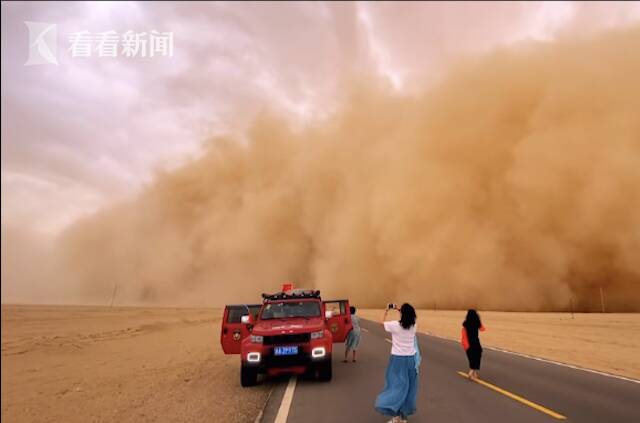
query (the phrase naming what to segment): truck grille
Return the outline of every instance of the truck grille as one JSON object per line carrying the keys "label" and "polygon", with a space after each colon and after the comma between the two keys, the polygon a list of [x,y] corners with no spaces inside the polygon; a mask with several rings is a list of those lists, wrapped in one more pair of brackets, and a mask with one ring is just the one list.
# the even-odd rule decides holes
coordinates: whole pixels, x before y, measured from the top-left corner
{"label": "truck grille", "polygon": [[264,345],[278,345],[285,344],[306,343],[310,341],[310,333],[302,333],[300,334],[281,335],[265,336],[263,337],[263,341]]}
{"label": "truck grille", "polygon": [[301,366],[305,366],[310,363],[310,359],[308,355],[301,350],[297,355],[289,356],[275,356],[271,354],[265,357],[265,363],[266,367],[284,367]]}

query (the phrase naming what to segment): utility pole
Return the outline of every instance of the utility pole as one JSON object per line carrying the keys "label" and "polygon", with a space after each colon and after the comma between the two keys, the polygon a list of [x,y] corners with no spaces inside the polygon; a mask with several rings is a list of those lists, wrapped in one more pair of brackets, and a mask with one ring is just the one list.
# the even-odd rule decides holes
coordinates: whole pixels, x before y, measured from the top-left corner
{"label": "utility pole", "polygon": [[601,307],[602,313],[604,313],[606,312],[605,307],[605,301],[604,294],[604,290],[602,286],[600,286],[600,291]]}
{"label": "utility pole", "polygon": [[573,299],[571,296],[570,301],[570,306],[571,314],[571,318],[574,319],[574,312],[573,303]]}
{"label": "utility pole", "polygon": [[112,308],[114,303],[115,298],[117,291],[118,286],[117,283],[114,286],[114,290],[112,294],[112,300],[111,298],[110,308]]}

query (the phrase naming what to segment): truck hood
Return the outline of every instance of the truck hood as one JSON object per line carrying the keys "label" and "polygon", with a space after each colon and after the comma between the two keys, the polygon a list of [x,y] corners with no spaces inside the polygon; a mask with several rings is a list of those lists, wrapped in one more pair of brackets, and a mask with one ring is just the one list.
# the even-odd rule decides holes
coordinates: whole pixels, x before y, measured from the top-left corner
{"label": "truck hood", "polygon": [[258,335],[270,335],[293,334],[313,332],[323,330],[325,326],[324,320],[318,317],[316,318],[311,318],[279,319],[261,320],[256,323],[253,329],[252,333]]}

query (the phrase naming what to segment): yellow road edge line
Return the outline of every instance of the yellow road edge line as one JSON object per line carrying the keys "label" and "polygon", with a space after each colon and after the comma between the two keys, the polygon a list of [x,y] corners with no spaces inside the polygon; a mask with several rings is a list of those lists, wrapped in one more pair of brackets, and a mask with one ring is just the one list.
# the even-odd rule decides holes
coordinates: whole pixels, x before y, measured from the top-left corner
{"label": "yellow road edge line", "polygon": [[[565,420],[566,416],[560,414],[554,411],[526,399],[503,389],[499,387],[479,379],[472,379],[473,381],[478,383],[486,387],[504,395],[512,399],[528,406],[559,420]],[[463,377],[468,378],[468,376],[465,372],[457,371],[458,374]]]}

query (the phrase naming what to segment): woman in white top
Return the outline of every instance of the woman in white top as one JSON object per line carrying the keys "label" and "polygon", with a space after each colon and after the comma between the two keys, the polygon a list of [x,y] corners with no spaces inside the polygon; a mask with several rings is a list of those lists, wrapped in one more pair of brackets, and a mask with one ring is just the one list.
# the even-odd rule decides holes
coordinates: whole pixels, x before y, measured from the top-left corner
{"label": "woman in white top", "polygon": [[387,314],[391,308],[397,309],[394,305],[390,305],[385,312],[382,321],[385,330],[392,335],[392,346],[390,359],[386,371],[384,390],[378,396],[375,403],[376,410],[382,414],[393,417],[389,423],[406,422],[407,416],[414,414],[416,410],[416,400],[418,384],[418,367],[420,363],[420,356],[417,344],[416,333],[416,316],[415,309],[409,304],[405,302],[400,309],[401,317],[399,321],[386,321]]}

